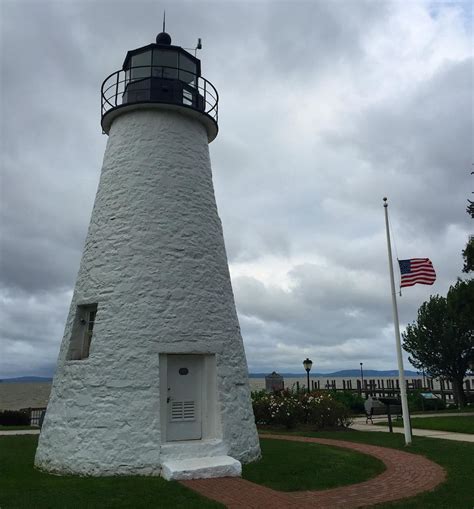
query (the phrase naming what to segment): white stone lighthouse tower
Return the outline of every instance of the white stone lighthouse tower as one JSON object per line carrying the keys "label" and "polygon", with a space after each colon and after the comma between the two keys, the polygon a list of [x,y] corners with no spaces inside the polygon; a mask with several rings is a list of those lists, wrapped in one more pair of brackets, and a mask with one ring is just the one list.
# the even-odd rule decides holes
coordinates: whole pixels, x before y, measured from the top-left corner
{"label": "white stone lighthouse tower", "polygon": [[182,48],[171,44],[171,37],[163,31],[154,43],[128,52],[121,70],[110,75],[102,85],[102,129],[109,136],[96,198],[58,360],[58,365],[35,459],[36,466],[52,472],[97,475],[126,474],[161,474],[168,478],[239,475],[240,463],[258,459],[260,451],[250,398],[246,360],[233,297],[221,225],[214,196],[208,145],[217,136],[218,93],[212,84],[201,76],[200,61]]}

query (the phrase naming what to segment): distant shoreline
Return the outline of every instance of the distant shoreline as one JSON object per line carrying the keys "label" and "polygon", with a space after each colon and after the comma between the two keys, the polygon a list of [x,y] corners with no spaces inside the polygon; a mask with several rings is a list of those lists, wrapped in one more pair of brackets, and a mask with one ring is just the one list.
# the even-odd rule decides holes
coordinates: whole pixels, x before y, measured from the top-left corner
{"label": "distant shoreline", "polygon": [[51,383],[53,379],[52,377],[16,377],[14,378],[6,378],[0,379],[0,383],[10,384],[13,383]]}
{"label": "distant shoreline", "polygon": [[[356,370],[344,370],[328,373],[310,373],[310,378],[361,378],[361,370],[354,369]],[[19,377],[5,378],[0,379],[0,383],[51,383],[54,377],[24,376]],[[398,370],[363,370],[363,374],[364,378],[372,377],[373,378],[398,377]],[[296,378],[306,377],[306,373],[280,372],[276,372],[286,379],[291,378],[298,379]],[[273,372],[261,373],[249,373],[249,379],[263,379]],[[405,377],[421,377],[423,374],[410,370],[404,370]]]}
{"label": "distant shoreline", "polygon": [[[45,381],[36,379],[29,381],[23,381],[0,383],[0,410],[17,410],[23,408],[43,408],[47,406],[52,385],[52,379],[45,378]],[[315,389],[333,389],[342,390],[346,389],[356,391],[361,381],[360,377],[335,376],[330,374],[315,376],[310,376],[311,387]],[[374,375],[366,375],[364,371],[364,379],[368,384],[372,383],[375,388],[385,386],[388,390],[398,382],[398,376],[387,377]],[[299,387],[304,388],[308,382],[305,375],[298,376],[283,376],[284,386],[290,389]],[[249,385],[251,391],[265,390],[265,375],[249,377]],[[421,388],[422,375],[407,376],[407,382],[413,387]],[[440,380],[433,380],[433,390],[440,390]],[[474,388],[474,376],[470,375],[465,378],[470,381],[470,386]]]}

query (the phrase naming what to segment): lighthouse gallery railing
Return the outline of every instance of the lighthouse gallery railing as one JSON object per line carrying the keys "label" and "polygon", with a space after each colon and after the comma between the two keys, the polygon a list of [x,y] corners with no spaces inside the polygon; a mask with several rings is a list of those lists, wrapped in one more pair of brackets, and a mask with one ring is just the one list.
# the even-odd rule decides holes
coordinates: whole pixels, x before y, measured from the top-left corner
{"label": "lighthouse gallery railing", "polygon": [[104,80],[101,89],[101,114],[103,119],[106,114],[113,109],[133,103],[161,103],[178,105],[196,110],[207,115],[217,123],[218,119],[218,93],[215,87],[207,80],[185,69],[173,67],[152,65],[150,66],[135,66],[125,70],[120,70],[113,73]]}

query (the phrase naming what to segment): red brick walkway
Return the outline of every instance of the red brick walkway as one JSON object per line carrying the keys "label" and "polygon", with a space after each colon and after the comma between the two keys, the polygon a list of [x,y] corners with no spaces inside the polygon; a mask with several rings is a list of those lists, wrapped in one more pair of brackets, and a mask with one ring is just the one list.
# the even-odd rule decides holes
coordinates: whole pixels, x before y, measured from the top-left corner
{"label": "red brick walkway", "polygon": [[229,508],[282,509],[290,508],[353,509],[368,505],[410,497],[432,489],[445,480],[446,474],[443,468],[422,456],[394,449],[338,440],[266,434],[261,438],[268,438],[315,443],[346,448],[376,457],[385,463],[386,469],[381,475],[361,483],[319,491],[281,492],[238,478],[201,479],[182,481],[182,484],[207,497],[223,503]]}

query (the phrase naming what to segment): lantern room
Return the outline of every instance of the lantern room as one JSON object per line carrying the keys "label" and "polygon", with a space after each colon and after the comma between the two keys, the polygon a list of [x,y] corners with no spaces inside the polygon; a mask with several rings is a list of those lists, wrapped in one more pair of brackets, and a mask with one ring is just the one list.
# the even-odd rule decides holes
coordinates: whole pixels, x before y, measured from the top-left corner
{"label": "lantern room", "polygon": [[112,121],[118,114],[118,110],[128,106],[151,105],[165,105],[177,107],[184,107],[204,115],[208,119],[203,119],[207,125],[209,141],[213,140],[217,134],[217,110],[218,96],[216,88],[201,76],[201,63],[198,58],[179,46],[172,45],[170,35],[163,31],[156,38],[156,42],[127,52],[121,71],[115,72],[106,79],[102,86],[102,127],[104,132],[108,133]]}

